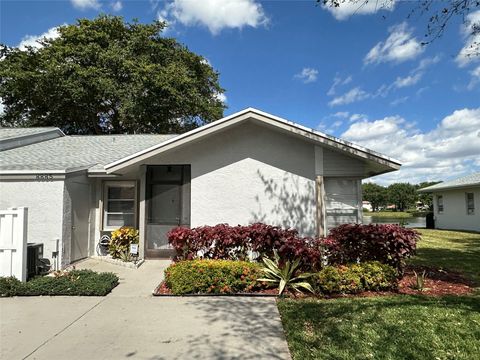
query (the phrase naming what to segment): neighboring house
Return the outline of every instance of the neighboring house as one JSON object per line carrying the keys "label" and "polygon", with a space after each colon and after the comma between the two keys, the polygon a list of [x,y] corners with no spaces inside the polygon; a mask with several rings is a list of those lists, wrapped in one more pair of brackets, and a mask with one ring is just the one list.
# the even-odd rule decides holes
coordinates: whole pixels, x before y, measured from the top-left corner
{"label": "neighboring house", "polygon": [[475,231],[480,231],[480,173],[476,173],[457,179],[441,183],[418,190],[420,192],[427,192],[433,194],[433,200],[435,228],[442,229],[468,230]]}
{"label": "neighboring house", "polygon": [[373,208],[370,202],[368,201],[362,201],[362,208],[366,210],[371,212],[372,210],[373,212]]}
{"label": "neighboring house", "polygon": [[[172,255],[165,234],[175,226],[195,226],[229,223],[233,225],[260,222],[298,229],[303,236],[323,235],[332,227],[342,223],[358,223],[362,221],[361,179],[399,169],[400,163],[381,154],[254,109],[249,108],[181,135],[134,135],[66,136],[57,129],[0,129],[0,143],[8,148],[0,153],[0,208],[25,206],[29,208],[28,242],[44,242],[44,256],[50,259],[57,249],[54,239],[60,239],[57,260],[62,267],[72,262],[95,254],[102,235],[124,225],[137,227],[140,233],[140,256],[150,258]],[[16,141],[10,136],[16,131]]]}

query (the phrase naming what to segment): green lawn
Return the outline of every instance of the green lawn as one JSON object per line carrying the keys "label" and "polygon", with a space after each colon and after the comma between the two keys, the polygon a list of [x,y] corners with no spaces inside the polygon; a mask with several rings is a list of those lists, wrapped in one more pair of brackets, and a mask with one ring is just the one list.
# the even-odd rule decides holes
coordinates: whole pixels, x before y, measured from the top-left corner
{"label": "green lawn", "polygon": [[387,211],[380,211],[376,212],[364,212],[363,215],[366,216],[380,217],[391,218],[409,218],[413,216],[411,213],[398,211],[399,212]]}
{"label": "green lawn", "polygon": [[473,233],[456,231],[419,229],[422,236],[421,241],[418,243],[417,256],[410,261],[414,264],[432,266],[453,270],[461,272],[474,281],[480,287],[480,233]]}
{"label": "green lawn", "polygon": [[[422,296],[396,296],[369,298],[355,298],[328,300],[313,299],[303,300],[284,299],[277,302],[280,311],[291,353],[294,359],[430,359],[434,360],[453,359],[480,359],[480,293],[471,296],[434,298]],[[421,230],[422,240],[418,245],[418,255],[411,263],[442,267],[463,272],[467,276],[480,283],[480,234],[433,230]]]}

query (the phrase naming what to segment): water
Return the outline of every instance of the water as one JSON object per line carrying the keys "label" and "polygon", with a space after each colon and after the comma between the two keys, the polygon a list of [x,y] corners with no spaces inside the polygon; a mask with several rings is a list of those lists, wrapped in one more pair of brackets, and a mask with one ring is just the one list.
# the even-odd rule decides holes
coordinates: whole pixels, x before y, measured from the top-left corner
{"label": "water", "polygon": [[378,217],[366,215],[364,213],[363,220],[363,224],[401,224],[403,223],[405,227],[410,228],[426,228],[426,217],[412,217],[408,218],[388,217]]}

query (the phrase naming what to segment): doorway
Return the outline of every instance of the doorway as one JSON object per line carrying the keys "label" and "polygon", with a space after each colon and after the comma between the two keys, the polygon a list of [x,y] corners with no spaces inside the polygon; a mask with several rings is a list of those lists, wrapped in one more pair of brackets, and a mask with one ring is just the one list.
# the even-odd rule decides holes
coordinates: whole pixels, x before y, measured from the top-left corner
{"label": "doorway", "polygon": [[191,172],[190,165],[155,165],[147,167],[146,182],[146,215],[145,258],[165,258],[173,256],[175,252],[168,242],[167,234],[172,229],[179,226],[190,227],[190,190]]}
{"label": "doorway", "polygon": [[71,181],[67,186],[71,199],[71,204],[72,208],[71,215],[71,226],[72,230],[71,235],[71,248],[70,261],[73,262],[88,257],[88,235],[89,223],[90,201],[90,188],[89,184],[75,181]]}

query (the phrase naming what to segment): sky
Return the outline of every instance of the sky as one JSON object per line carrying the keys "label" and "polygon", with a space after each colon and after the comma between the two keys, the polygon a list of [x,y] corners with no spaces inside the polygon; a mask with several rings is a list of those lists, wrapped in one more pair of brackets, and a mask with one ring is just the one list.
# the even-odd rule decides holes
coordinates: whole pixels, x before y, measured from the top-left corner
{"label": "sky", "polygon": [[194,0],[145,1],[137,0],[66,0],[48,1],[0,0],[0,42],[21,48],[44,36],[56,37],[56,26],[75,23],[77,18],[93,18],[101,14],[121,15],[128,21],[135,18],[142,22],[165,20],[169,25],[164,36],[173,37],[196,53],[204,56],[220,74],[220,84],[226,91],[221,97],[227,106],[225,116],[251,106],[319,131],[348,140],[380,152],[400,161],[403,165],[400,171],[371,178],[374,182],[386,185],[393,182],[412,182],[447,180],[480,171],[480,57],[468,56],[471,43],[480,39],[469,34],[469,26],[480,21],[480,8],[471,12],[465,21],[453,19],[443,36],[426,46],[422,45],[427,26],[427,16],[416,12],[411,17],[412,2],[380,0],[381,7],[374,1],[360,8],[355,4],[343,4],[337,9],[325,8],[314,1]]}

